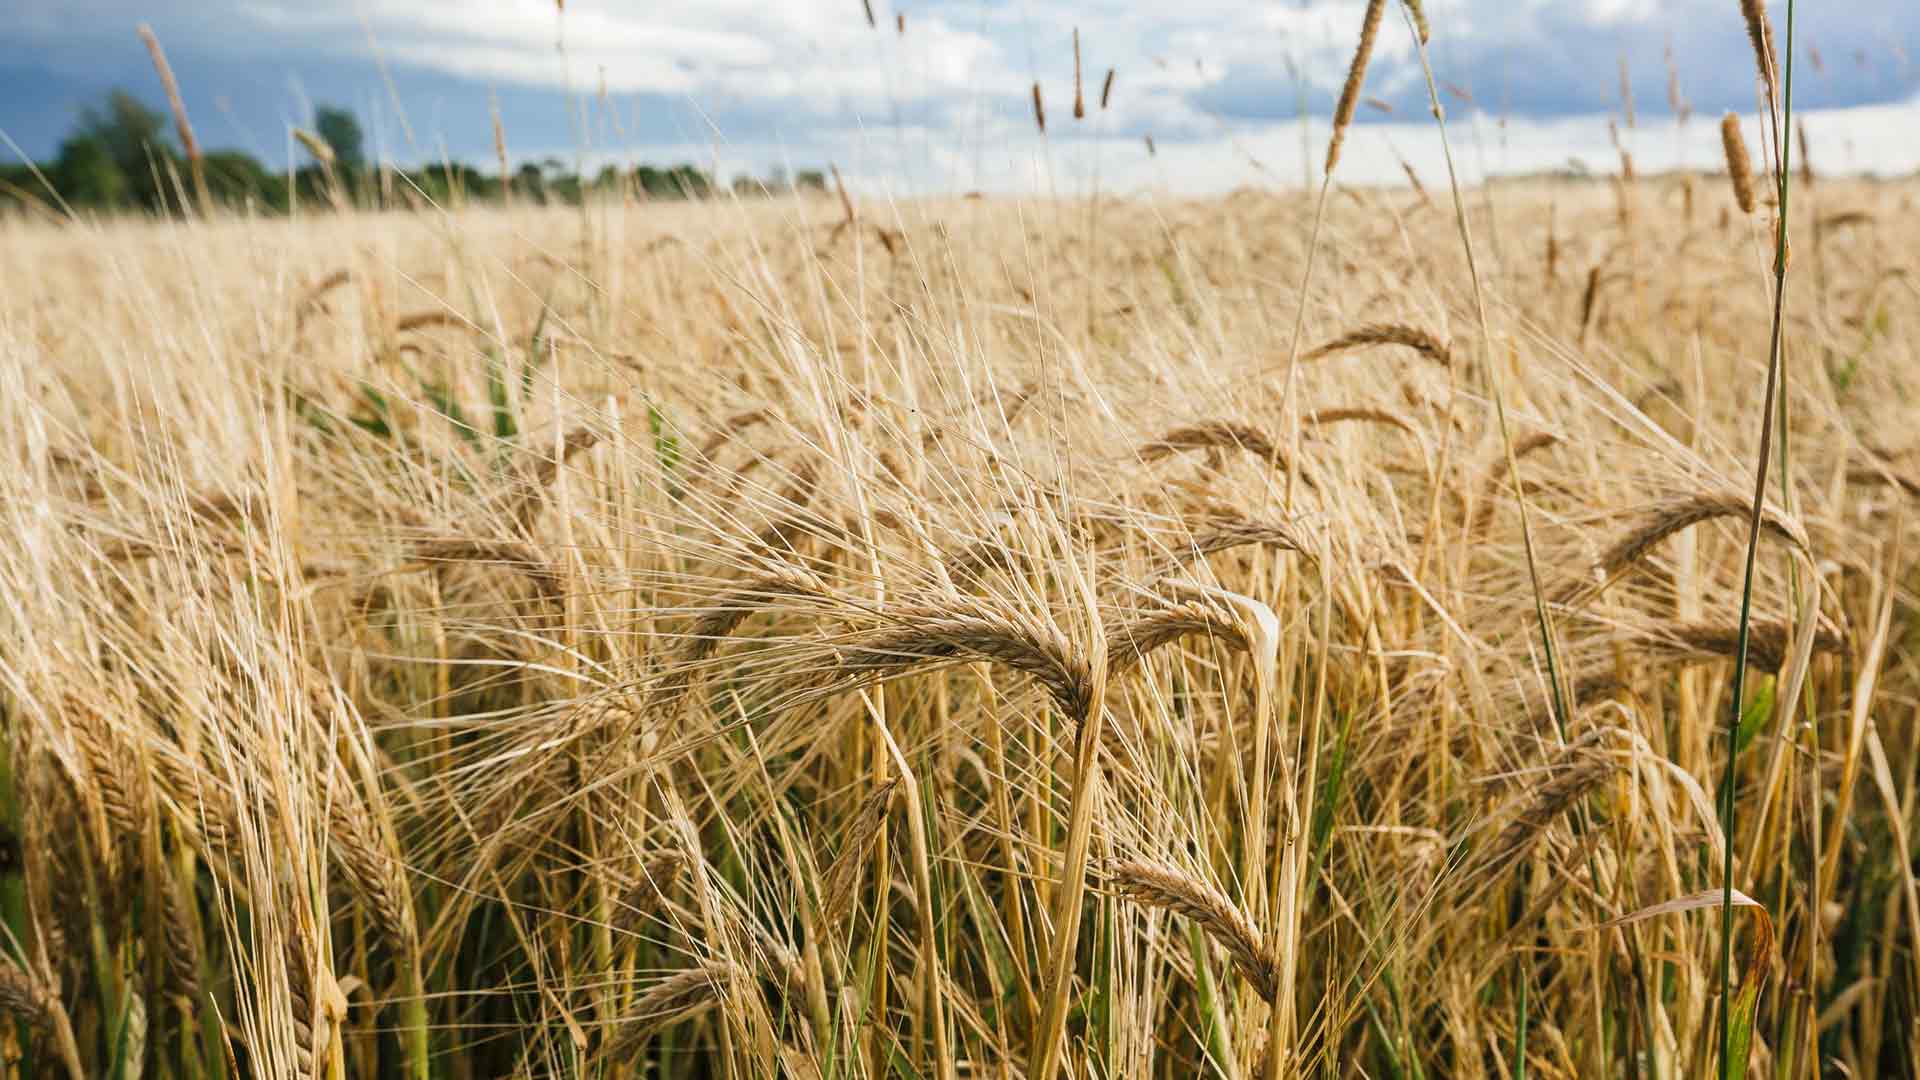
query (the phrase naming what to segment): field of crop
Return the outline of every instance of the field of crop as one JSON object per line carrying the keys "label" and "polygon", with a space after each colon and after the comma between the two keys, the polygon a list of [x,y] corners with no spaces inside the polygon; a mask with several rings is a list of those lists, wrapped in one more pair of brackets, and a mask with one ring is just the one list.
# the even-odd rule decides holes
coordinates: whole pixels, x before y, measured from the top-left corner
{"label": "field of crop", "polygon": [[[1920,1076],[1920,915],[1911,836],[1920,789],[1920,539],[1904,533],[1920,493],[1915,184],[1794,178],[1779,431],[1762,451],[1775,275],[1771,208],[1742,212],[1724,174],[1465,190],[1333,189],[1317,231],[1314,196],[1246,192],[1219,199],[642,201],[172,222],[0,220],[0,673],[4,1056],[10,1076],[641,1077],[1703,1077],[1719,1068],[1723,1016],[1749,1076]],[[1734,690],[1750,527],[1758,533],[1744,690]]]}

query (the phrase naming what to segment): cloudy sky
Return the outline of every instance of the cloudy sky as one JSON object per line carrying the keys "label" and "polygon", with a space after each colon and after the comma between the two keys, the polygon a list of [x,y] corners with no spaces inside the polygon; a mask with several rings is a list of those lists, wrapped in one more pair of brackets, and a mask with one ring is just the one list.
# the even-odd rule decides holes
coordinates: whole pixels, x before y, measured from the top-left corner
{"label": "cloudy sky", "polygon": [[[903,195],[951,190],[1214,189],[1300,182],[1303,158],[1302,108],[1310,119],[1306,155],[1323,153],[1325,122],[1356,38],[1364,0],[872,0],[874,27],[858,0],[566,0],[564,13],[553,0],[0,0],[0,131],[31,156],[50,157],[82,108],[121,85],[159,104],[160,88],[134,31],[147,21],[167,47],[203,145],[243,148],[276,165],[290,159],[288,127],[305,123],[315,101],[349,106],[360,115],[374,149],[403,162],[449,156],[492,163],[491,102],[498,102],[513,159],[696,161],[723,174],[835,162],[859,184]],[[1575,158],[1597,169],[1615,168],[1607,122],[1617,119],[1641,169],[1712,159],[1714,119],[1727,108],[1754,113],[1754,67],[1736,0],[1429,0],[1436,74],[1468,97],[1448,97],[1463,165],[1470,174],[1558,167]],[[1911,171],[1920,158],[1920,3],[1909,0],[1801,3],[1795,100],[1807,111],[1816,162],[1828,170]],[[1441,167],[1409,33],[1390,16],[1366,88],[1393,112],[1368,108],[1342,167],[1343,180],[1396,181],[1402,156],[1437,181]],[[1079,28],[1090,115],[1074,124],[1072,34]],[[1669,107],[1668,50],[1694,121],[1682,130]],[[1030,86],[1043,84],[1050,137],[1034,132]],[[1117,71],[1110,109],[1094,102],[1107,68]],[[1625,128],[1623,56],[1637,125]]]}

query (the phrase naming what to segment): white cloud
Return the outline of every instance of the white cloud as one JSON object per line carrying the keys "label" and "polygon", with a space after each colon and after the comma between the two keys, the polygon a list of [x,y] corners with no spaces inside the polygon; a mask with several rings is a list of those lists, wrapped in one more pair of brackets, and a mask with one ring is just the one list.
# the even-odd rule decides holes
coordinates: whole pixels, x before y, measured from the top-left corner
{"label": "white cloud", "polygon": [[[423,75],[438,103],[497,89],[502,100],[531,99],[554,114],[551,124],[522,112],[512,133],[516,149],[574,138],[569,115],[528,90],[633,95],[612,108],[636,117],[631,153],[660,158],[708,137],[762,163],[868,160],[872,177],[894,168],[909,186],[1002,186],[1023,179],[1092,176],[1096,156],[1106,181],[1217,189],[1259,179],[1300,177],[1299,107],[1324,118],[1348,64],[1366,0],[1179,0],[899,0],[907,32],[894,33],[895,0],[872,0],[879,27],[869,27],[856,0],[567,0],[564,16],[545,0],[64,0],[29,5],[15,35],[26,44],[130,33],[133,22],[150,18],[173,49],[199,41],[226,59],[262,59],[295,74],[312,65],[366,73],[369,38],[400,75]],[[1683,91],[1703,114],[1752,105],[1753,65],[1735,0],[1425,0],[1435,29],[1432,57],[1438,77],[1469,88],[1486,108],[1513,113],[1503,153],[1487,153],[1489,167],[1532,168],[1579,156],[1606,168],[1605,112],[1619,110],[1619,58],[1627,56],[1643,128],[1666,103],[1662,49],[1672,39]],[[1910,99],[1920,83],[1909,53],[1920,52],[1920,5],[1910,0],[1849,0],[1849,4],[1803,5],[1796,40],[1821,47],[1826,63],[1795,78],[1804,105],[1821,108],[1835,165],[1901,166],[1911,140],[1880,111],[1833,113],[1834,107]],[[1391,101],[1404,125],[1363,124],[1350,141],[1345,175],[1358,181],[1398,177],[1389,139],[1425,174],[1438,175],[1424,121],[1424,80],[1396,4],[1377,42],[1366,93]],[[1118,72],[1112,108],[1071,123],[1074,30],[1079,29],[1089,106],[1108,67]],[[1045,155],[1033,134],[1029,85],[1042,82],[1054,141]],[[1636,152],[1643,169],[1656,169],[1673,140],[1648,137]],[[451,140],[487,138],[468,113]],[[368,78],[367,101],[385,101],[371,76],[335,76],[329,95],[350,77]],[[1148,163],[1139,147],[1151,132],[1161,155]],[[1498,142],[1491,120],[1481,125],[1488,146]]]}
{"label": "white cloud", "polygon": [[1652,19],[1660,9],[1657,0],[1586,0],[1586,7],[1590,22],[1598,26],[1609,26],[1625,23],[1646,22]]}
{"label": "white cloud", "polygon": [[354,12],[312,8],[283,0],[255,0],[244,11],[267,26],[335,40],[345,50],[359,49],[368,36],[393,60],[470,78],[532,86],[586,88],[751,101],[815,112],[822,101],[850,97],[870,106],[925,100],[1012,78],[1000,63],[1000,45],[979,33],[956,28],[939,16],[914,18],[912,34],[893,50],[893,65],[879,45],[892,45],[893,34],[876,35],[854,11],[821,3],[709,0],[683,7],[641,6],[605,0],[573,0],[561,17],[553,6],[533,0],[486,4],[449,0],[367,0]]}

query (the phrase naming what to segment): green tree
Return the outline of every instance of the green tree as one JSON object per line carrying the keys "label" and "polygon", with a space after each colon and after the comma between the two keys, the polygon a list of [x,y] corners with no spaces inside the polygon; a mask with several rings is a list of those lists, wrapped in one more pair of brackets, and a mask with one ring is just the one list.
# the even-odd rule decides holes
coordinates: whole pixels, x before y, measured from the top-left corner
{"label": "green tree", "polygon": [[284,209],[287,201],[286,180],[271,173],[256,159],[243,151],[219,150],[206,153],[203,159],[210,191],[219,202],[238,207],[252,201],[268,208]]}
{"label": "green tree", "polygon": [[[68,161],[71,149],[74,181],[73,195],[93,205],[113,205],[129,200],[151,210],[162,206],[167,167],[174,159],[164,116],[124,90],[114,88],[101,108],[88,107],[82,114],[76,135],[62,146],[61,161]],[[117,183],[96,157],[102,152],[120,176]]]}
{"label": "green tree", "polygon": [[9,208],[29,200],[37,204],[44,201],[45,190],[31,167],[24,164],[0,164],[0,208]]}
{"label": "green tree", "polygon": [[711,180],[703,171],[689,164],[682,164],[663,170],[647,165],[640,166],[636,174],[641,187],[651,198],[697,198],[706,195],[711,190]]}
{"label": "green tree", "polygon": [[545,201],[545,175],[537,164],[529,162],[524,164],[516,171],[514,184],[517,191],[526,197],[538,201]]}
{"label": "green tree", "polygon": [[349,175],[356,175],[365,167],[364,134],[352,111],[335,106],[321,105],[316,107],[314,118],[314,131],[334,152],[336,168]]}
{"label": "green tree", "polygon": [[63,141],[49,177],[63,199],[73,206],[111,207],[125,204],[129,195],[129,180],[103,139],[90,135],[76,134]]}

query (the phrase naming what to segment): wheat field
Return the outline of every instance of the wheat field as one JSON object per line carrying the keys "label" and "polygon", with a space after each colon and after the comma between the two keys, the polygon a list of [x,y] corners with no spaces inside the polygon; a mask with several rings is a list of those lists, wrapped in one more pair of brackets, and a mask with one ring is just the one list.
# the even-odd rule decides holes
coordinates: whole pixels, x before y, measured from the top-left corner
{"label": "wheat field", "polygon": [[[1774,278],[1770,207],[1743,212],[1723,174],[1470,188],[1458,217],[1439,190],[1333,188],[1317,227],[1313,194],[885,201],[878,198],[446,208],[162,222],[0,219],[0,679],[8,1076],[1413,1077],[1712,1075],[1726,1013],[1750,1076],[1920,1076],[1920,909],[1913,864],[1920,673],[1909,513],[1920,493],[1913,183],[1796,180],[1783,330],[1784,473],[1753,506]],[[1748,525],[1759,535],[1744,701],[1733,690]]]}

